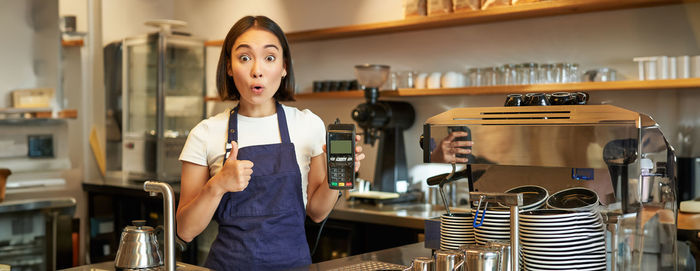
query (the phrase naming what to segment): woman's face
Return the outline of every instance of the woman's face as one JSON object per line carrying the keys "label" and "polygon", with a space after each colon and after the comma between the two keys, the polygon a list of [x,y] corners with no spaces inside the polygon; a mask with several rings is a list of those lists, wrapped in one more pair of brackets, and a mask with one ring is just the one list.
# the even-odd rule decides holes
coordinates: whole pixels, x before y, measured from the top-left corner
{"label": "woman's face", "polygon": [[233,77],[235,85],[241,96],[241,101],[247,103],[254,105],[264,104],[273,101],[273,96],[279,88],[282,79],[287,73],[285,67],[283,56],[283,49],[280,42],[276,36],[270,32],[266,30],[255,28],[251,28],[237,38],[232,48],[232,54],[228,70],[228,74]]}

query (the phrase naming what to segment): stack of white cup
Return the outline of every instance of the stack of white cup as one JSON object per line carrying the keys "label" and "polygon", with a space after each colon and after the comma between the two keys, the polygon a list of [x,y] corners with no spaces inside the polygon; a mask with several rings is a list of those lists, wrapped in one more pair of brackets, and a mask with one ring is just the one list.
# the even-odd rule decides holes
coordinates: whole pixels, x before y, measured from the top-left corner
{"label": "stack of white cup", "polygon": [[675,79],[696,78],[700,77],[700,55],[695,56],[679,56],[675,57],[661,56],[637,57],[633,59],[638,64],[639,80]]}

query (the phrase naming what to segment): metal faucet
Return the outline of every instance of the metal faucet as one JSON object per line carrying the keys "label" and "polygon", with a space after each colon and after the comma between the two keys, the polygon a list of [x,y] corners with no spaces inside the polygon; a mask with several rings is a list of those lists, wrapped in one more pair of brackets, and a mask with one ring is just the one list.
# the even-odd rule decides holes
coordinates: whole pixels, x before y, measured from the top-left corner
{"label": "metal faucet", "polygon": [[151,196],[155,196],[159,193],[163,194],[164,226],[164,243],[165,247],[164,252],[164,262],[166,271],[175,271],[176,267],[175,254],[175,240],[174,201],[174,192],[171,186],[167,183],[155,181],[146,181],[144,184],[144,190],[150,193]]}

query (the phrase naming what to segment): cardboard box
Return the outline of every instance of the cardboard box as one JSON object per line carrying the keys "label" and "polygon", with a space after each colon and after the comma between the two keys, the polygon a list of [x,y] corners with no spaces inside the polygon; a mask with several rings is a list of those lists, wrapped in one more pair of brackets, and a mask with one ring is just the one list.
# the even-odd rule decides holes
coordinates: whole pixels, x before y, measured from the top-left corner
{"label": "cardboard box", "polygon": [[54,99],[54,89],[50,88],[35,88],[31,89],[21,89],[12,91],[12,95],[13,105],[14,108],[47,108],[51,107],[52,100]]}

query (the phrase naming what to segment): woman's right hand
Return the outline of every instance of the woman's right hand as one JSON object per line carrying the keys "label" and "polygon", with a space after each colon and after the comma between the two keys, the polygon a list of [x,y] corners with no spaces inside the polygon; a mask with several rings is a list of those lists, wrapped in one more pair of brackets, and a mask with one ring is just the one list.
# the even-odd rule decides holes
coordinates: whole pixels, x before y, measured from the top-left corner
{"label": "woman's right hand", "polygon": [[244,190],[248,186],[253,170],[253,162],[248,160],[237,160],[238,146],[236,142],[231,142],[232,146],[231,151],[222,168],[217,175],[217,185],[223,190],[227,192],[239,192]]}

